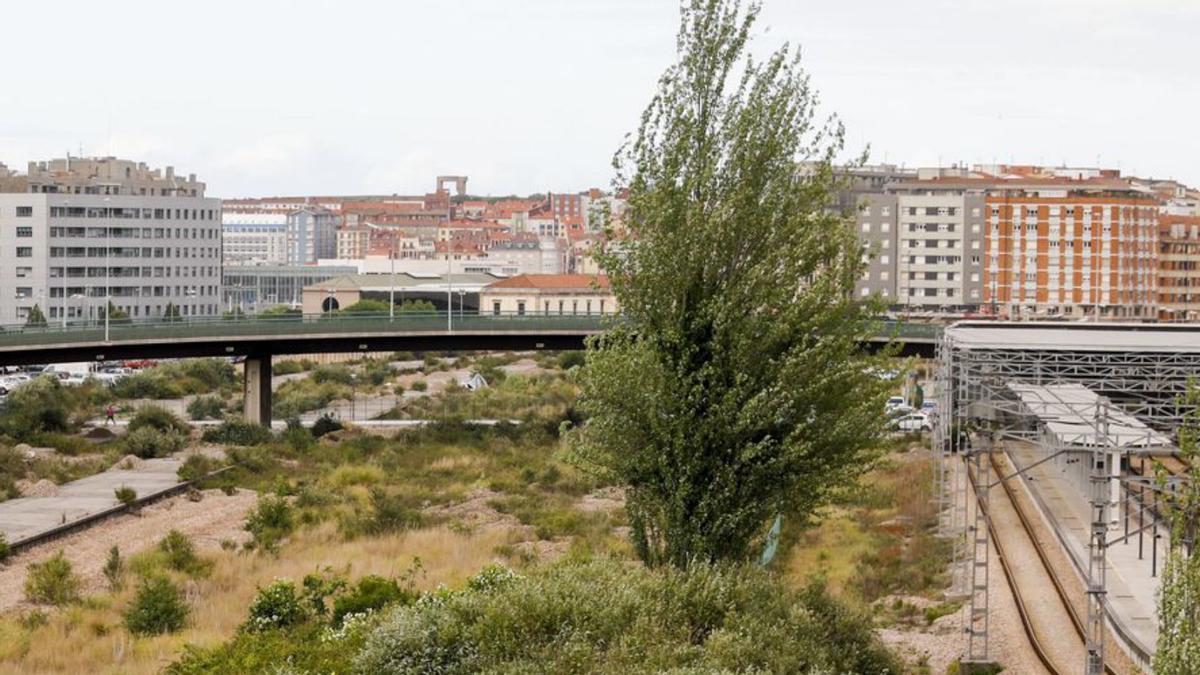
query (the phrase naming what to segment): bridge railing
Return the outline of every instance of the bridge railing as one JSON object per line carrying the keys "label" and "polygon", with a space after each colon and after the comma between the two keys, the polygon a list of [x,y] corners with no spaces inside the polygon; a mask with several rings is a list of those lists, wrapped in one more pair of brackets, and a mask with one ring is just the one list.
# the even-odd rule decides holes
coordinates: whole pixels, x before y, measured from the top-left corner
{"label": "bridge railing", "polygon": [[[610,314],[484,313],[454,312],[448,317],[445,311],[426,312],[351,312],[312,314],[278,314],[201,316],[143,319],[112,319],[107,330],[108,342],[197,338],[313,335],[347,333],[358,334],[407,332],[554,331],[599,331],[620,317]],[[0,326],[0,348],[80,343],[102,343],[107,338],[103,320],[84,321],[50,322],[43,326],[17,325]],[[880,321],[879,338],[884,339],[894,336],[901,340],[932,341],[940,335],[941,327],[934,324],[888,321]]]}
{"label": "bridge railing", "polygon": [[[446,311],[427,312],[347,312],[343,313],[201,316],[143,319],[112,319],[106,331],[111,342],[181,338],[313,335],[336,333],[367,333],[471,331],[601,330],[612,315],[588,314],[570,315],[519,313],[484,314],[454,312],[449,318]],[[51,322],[43,326],[15,325],[0,326],[0,347],[9,346],[104,342],[106,334],[105,324],[102,320]]]}

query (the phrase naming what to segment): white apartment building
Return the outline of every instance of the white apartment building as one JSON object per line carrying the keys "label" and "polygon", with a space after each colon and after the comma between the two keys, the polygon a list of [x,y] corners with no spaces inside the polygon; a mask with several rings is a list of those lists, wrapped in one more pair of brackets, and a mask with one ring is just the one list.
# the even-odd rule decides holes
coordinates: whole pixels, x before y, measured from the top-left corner
{"label": "white apartment building", "polygon": [[248,212],[227,210],[222,213],[222,235],[224,247],[224,264],[229,265],[281,265],[287,263],[287,211],[260,210]]}
{"label": "white apartment building", "polygon": [[985,196],[983,187],[940,183],[936,180],[897,183],[888,190],[896,195],[897,220],[895,273],[896,277],[896,304],[910,311],[976,311],[983,301],[982,276],[984,205]]}
{"label": "white apartment building", "polygon": [[111,158],[67,158],[29,164],[28,173],[0,172],[0,323],[23,323],[36,304],[51,322],[102,318],[107,300],[134,319],[160,317],[169,303],[176,305],[183,316],[216,314],[220,296],[222,253],[220,200],[204,198],[204,185],[193,176],[176,177],[172,168],[151,171],[145,164]]}

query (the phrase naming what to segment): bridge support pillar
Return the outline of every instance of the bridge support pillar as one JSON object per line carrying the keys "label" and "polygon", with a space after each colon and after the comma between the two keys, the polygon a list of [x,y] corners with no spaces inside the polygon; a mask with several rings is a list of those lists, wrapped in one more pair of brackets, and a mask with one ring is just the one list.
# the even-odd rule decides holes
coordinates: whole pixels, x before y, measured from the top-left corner
{"label": "bridge support pillar", "polygon": [[247,421],[269,427],[271,423],[272,395],[272,360],[270,354],[265,356],[247,357],[244,363],[244,416]]}

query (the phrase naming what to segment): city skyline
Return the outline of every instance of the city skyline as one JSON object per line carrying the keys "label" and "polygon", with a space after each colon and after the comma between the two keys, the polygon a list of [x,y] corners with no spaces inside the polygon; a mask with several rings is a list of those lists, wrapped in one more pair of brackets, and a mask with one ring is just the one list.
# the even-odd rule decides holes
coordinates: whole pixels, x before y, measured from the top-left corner
{"label": "city skyline", "polygon": [[[481,2],[460,2],[453,11],[356,2],[336,13],[329,3],[210,5],[186,27],[153,25],[152,5],[131,1],[102,8],[67,2],[77,18],[55,35],[56,48],[46,49],[38,31],[17,31],[8,42],[13,53],[38,53],[41,68],[13,68],[11,84],[0,97],[6,113],[0,124],[0,160],[21,171],[27,161],[74,154],[129,157],[202,175],[212,195],[224,198],[292,194],[423,193],[433,173],[468,173],[474,193],[496,195],[609,186],[611,156],[634,125],[661,72],[671,61],[677,4],[595,0],[566,6],[541,1],[500,9]],[[842,6],[767,6],[757,31],[756,52],[762,53],[786,41],[802,46],[813,84],[822,94],[822,114],[836,111],[847,124],[847,159],[870,144],[872,161],[911,166],[963,163],[1065,164],[1119,168],[1125,173],[1200,184],[1200,170],[1190,166],[1200,142],[1187,133],[1188,111],[1200,103],[1200,94],[1184,86],[1193,50],[1187,38],[1200,9],[1172,1],[1083,3],[1072,0],[1047,7],[1024,1],[1001,9],[977,3],[924,2],[918,9],[875,3]],[[96,35],[136,36],[143,59],[112,59],[111,73],[137,71],[128,87],[115,87],[111,77],[46,79],[38,73],[71,71]],[[44,7],[13,7],[13,20],[35,26],[51,18]],[[938,18],[925,23],[899,20],[915,13]],[[1089,21],[1070,21],[1084,11]]]}

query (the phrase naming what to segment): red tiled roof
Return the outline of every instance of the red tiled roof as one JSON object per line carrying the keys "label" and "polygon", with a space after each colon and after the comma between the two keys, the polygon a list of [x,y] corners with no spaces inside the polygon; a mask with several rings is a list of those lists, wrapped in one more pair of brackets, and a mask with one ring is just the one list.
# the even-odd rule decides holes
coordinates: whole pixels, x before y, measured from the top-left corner
{"label": "red tiled roof", "polygon": [[583,289],[590,290],[597,286],[604,291],[611,287],[609,281],[605,275],[564,274],[523,274],[492,283],[486,288],[493,289],[511,288],[544,290]]}

